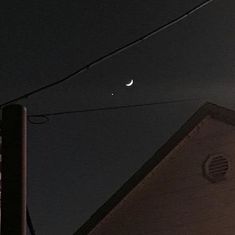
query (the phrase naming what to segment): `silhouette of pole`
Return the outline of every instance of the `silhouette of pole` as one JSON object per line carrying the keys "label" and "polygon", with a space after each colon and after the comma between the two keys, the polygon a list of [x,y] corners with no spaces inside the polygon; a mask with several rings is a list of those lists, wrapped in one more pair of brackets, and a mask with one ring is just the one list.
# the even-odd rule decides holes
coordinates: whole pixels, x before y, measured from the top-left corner
{"label": "silhouette of pole", "polygon": [[1,216],[1,235],[26,235],[26,110],[23,106],[19,105],[10,105],[3,108],[2,117],[2,193]]}

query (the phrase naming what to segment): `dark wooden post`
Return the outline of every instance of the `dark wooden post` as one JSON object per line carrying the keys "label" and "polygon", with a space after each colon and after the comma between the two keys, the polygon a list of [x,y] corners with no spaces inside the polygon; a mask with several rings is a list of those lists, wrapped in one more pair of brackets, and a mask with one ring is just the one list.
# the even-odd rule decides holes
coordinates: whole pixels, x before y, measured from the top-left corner
{"label": "dark wooden post", "polygon": [[19,105],[10,105],[3,108],[2,117],[2,192],[1,215],[1,235],[26,235],[26,110],[23,106]]}

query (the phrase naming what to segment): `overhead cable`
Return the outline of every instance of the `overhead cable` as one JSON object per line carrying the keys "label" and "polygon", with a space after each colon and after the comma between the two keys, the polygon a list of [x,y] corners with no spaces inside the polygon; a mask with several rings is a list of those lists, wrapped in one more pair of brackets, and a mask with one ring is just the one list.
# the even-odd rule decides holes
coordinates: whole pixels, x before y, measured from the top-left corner
{"label": "overhead cable", "polygon": [[40,87],[29,92],[12,99],[1,104],[0,103],[0,107],[4,106],[11,103],[18,101],[22,99],[27,98],[35,94],[46,90],[50,88],[58,85],[73,78],[74,78],[75,75],[79,75],[83,72],[87,71],[92,67],[93,67],[106,60],[140,43],[149,38],[178,23],[197,11],[214,1],[215,0],[207,0],[199,4],[178,17],[159,27],[144,35],[143,35],[136,39],[118,48],[117,48],[110,52],[96,59],[84,66],[80,68],[66,76],[62,78],[57,81],[51,83]]}
{"label": "overhead cable", "polygon": [[36,233],[33,225],[32,220],[30,216],[29,208],[27,206],[26,215],[27,219],[27,223],[29,230],[31,234],[32,235],[36,235]]}
{"label": "overhead cable", "polygon": [[[73,110],[66,111],[47,113],[33,114],[29,114],[28,117],[29,122],[32,124],[43,124],[49,121],[49,117],[54,116],[66,115],[80,113],[84,113],[102,111],[115,110],[122,109],[126,109],[133,108],[150,106],[159,105],[163,105],[176,103],[193,102],[191,101],[202,100],[199,98],[187,98],[189,99],[184,99],[172,100],[164,101],[154,102],[139,104],[133,104],[114,106],[104,107],[96,108],[92,108]],[[34,121],[34,118],[41,118],[44,120],[42,121],[38,120]]]}

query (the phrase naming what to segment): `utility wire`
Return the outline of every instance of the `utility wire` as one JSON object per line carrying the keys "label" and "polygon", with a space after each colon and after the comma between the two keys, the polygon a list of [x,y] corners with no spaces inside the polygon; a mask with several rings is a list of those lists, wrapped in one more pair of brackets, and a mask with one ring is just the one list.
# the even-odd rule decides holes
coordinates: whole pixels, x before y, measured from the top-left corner
{"label": "utility wire", "polygon": [[[34,114],[28,115],[28,119],[31,124],[43,124],[49,121],[49,117],[54,116],[66,115],[70,114],[83,113],[101,111],[115,110],[122,109],[127,109],[131,108],[142,107],[158,105],[163,105],[176,103],[193,102],[191,101],[202,100],[199,98],[193,98],[189,99],[184,99],[172,100],[155,102],[139,104],[122,105],[118,106],[114,106],[97,108],[92,108],[75,110],[65,111],[60,112],[48,113]],[[43,121],[32,121],[32,118],[42,118],[45,120]]]}
{"label": "utility wire", "polygon": [[45,90],[58,85],[73,78],[74,76],[86,71],[87,71],[92,67],[99,64],[100,63],[134,46],[153,36],[170,27],[173,26],[186,18],[190,15],[195,13],[197,11],[214,1],[215,0],[207,0],[200,4],[199,4],[183,14],[176,18],[161,26],[142,36],[141,36],[135,40],[130,42],[125,45],[118,48],[98,58],[84,66],[78,69],[72,73],[64,77],[57,81],[38,88],[22,95],[1,104],[0,103],[0,107],[4,106],[13,102],[15,102],[28,97]]}
{"label": "utility wire", "polygon": [[31,234],[32,235],[36,235],[33,225],[30,215],[28,207],[27,208],[27,212],[26,210],[27,215],[26,213],[28,227]]}
{"label": "utility wire", "polygon": [[[50,121],[49,117],[46,116],[42,114],[40,115],[35,115],[37,116],[31,115],[33,116],[28,115],[27,118],[28,122],[32,124],[36,124],[39,125],[44,124]],[[36,118],[36,120],[34,119],[31,118]]]}

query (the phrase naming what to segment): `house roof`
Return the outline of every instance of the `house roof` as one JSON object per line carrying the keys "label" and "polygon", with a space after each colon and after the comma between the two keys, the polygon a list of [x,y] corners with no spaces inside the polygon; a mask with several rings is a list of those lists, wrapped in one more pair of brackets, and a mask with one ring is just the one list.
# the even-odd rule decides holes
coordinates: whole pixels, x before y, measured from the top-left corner
{"label": "house roof", "polygon": [[235,125],[235,111],[230,110],[226,108],[210,103],[206,103],[200,107],[197,112],[192,115],[188,120],[157,152],[138,170],[134,173],[132,177],[128,180],[111,196],[109,200],[104,203],[73,235],[86,235],[90,233],[109,212],[113,210],[124,197],[131,192],[133,188],[139,184],[145,177],[149,173],[155,168],[168,153],[176,147],[180,141],[191,132],[195,126],[197,126],[205,117],[209,116],[213,118],[227,123],[231,125]]}

